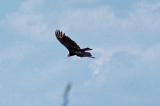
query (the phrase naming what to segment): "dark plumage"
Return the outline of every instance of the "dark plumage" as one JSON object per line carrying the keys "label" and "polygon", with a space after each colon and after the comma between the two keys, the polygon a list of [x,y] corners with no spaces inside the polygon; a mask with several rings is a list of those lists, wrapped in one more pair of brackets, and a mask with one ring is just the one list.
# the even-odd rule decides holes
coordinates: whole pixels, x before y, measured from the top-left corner
{"label": "dark plumage", "polygon": [[91,54],[90,52],[86,52],[93,49],[87,48],[83,48],[82,50],[78,44],[77,46],[77,43],[67,36],[66,37],[65,33],[61,32],[63,31],[57,30],[55,32],[56,37],[60,42],[62,44],[67,48],[69,52],[68,57],[76,55],[76,56],[83,57],[87,57],[94,58]]}

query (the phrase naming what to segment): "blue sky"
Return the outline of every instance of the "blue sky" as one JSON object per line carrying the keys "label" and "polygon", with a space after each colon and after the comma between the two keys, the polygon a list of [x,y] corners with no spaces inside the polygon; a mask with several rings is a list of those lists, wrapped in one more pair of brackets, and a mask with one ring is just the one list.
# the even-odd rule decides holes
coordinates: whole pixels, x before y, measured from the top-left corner
{"label": "blue sky", "polygon": [[[153,106],[159,106],[160,90],[160,76],[160,35],[160,0],[122,0],[96,0],[26,0],[18,0],[14,1],[6,0],[1,2],[0,7],[0,43],[1,41],[0,50],[0,106],[61,106],[63,98],[63,93],[65,88],[68,83],[72,82],[73,86],[69,96],[69,106]],[[89,47],[94,48],[92,52],[96,59],[82,58],[75,57],[67,58],[68,51],[55,39],[54,32],[57,29],[61,29],[82,47]]]}

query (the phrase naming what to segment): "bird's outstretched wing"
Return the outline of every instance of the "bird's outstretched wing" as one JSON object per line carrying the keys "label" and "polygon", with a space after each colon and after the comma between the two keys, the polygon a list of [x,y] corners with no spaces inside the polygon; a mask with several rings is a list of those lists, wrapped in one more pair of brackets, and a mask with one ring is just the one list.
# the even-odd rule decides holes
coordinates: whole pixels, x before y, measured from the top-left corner
{"label": "bird's outstretched wing", "polygon": [[69,37],[65,35],[66,34],[59,30],[56,30],[55,33],[57,39],[70,51],[75,51],[80,49],[79,45]]}

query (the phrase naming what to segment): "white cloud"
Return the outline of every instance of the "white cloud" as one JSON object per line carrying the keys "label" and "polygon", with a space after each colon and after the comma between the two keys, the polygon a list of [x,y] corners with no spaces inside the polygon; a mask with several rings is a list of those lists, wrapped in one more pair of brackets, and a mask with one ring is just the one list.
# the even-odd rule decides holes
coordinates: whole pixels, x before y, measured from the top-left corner
{"label": "white cloud", "polygon": [[11,63],[17,64],[21,62],[28,54],[29,56],[29,54],[31,50],[31,48],[25,45],[14,45],[11,47],[5,48],[0,50],[0,64],[4,63],[2,62],[8,62],[6,63],[11,62],[13,62]]}
{"label": "white cloud", "polygon": [[146,34],[147,33],[149,33],[150,35],[148,36],[158,36],[156,35],[151,35],[151,34],[155,34],[156,32],[159,33],[158,27],[160,26],[160,16],[159,11],[157,11],[160,6],[159,4],[153,4],[139,3],[132,12],[129,13],[128,22],[132,23],[127,25],[129,25],[128,28],[129,26],[130,30],[135,31],[140,31]]}
{"label": "white cloud", "polygon": [[160,61],[159,59],[160,57],[160,45],[157,45],[150,48],[147,48],[142,55],[142,59],[141,60],[145,62],[147,61],[148,63],[148,61],[151,62],[155,62],[156,63]]}
{"label": "white cloud", "polygon": [[78,5],[83,4],[91,4],[101,2],[104,0],[65,0],[68,2],[73,5],[74,5],[78,4],[76,5],[80,4]]}
{"label": "white cloud", "polygon": [[94,34],[94,37],[97,38],[101,35],[106,36],[106,35],[114,37],[128,37],[125,39],[130,39],[130,40],[142,37],[143,36],[149,37],[153,37],[158,36],[160,24],[160,16],[159,11],[160,5],[156,4],[138,3],[137,2],[137,6],[136,6],[125,15],[127,16],[121,17],[117,16],[115,12],[111,7],[107,6],[99,6],[94,8],[80,9],[70,10],[66,10],[59,20],[59,24],[62,25],[67,28],[71,31],[75,31],[77,33],[87,32],[87,34]]}
{"label": "white cloud", "polygon": [[100,54],[100,57],[96,57],[96,58],[91,65],[90,65],[93,71],[93,73],[92,77],[95,77],[99,75],[103,69],[104,64],[105,65],[111,60],[113,53],[109,51],[102,49],[98,49],[96,50],[95,48],[95,52],[98,54]]}
{"label": "white cloud", "polygon": [[50,34],[51,36],[54,30],[51,27],[51,23],[48,23],[48,19],[54,19],[50,22],[54,23],[53,27],[58,26],[59,28],[75,33],[73,32],[79,33],[81,36],[83,32],[85,33],[94,35],[94,38],[98,39],[100,35],[105,37],[107,35],[115,38],[115,37],[119,38],[120,37],[127,37],[124,39],[133,40],[134,40],[143,36],[149,37],[153,37],[157,36],[159,32],[160,22],[160,16],[159,11],[160,5],[158,4],[149,4],[141,2],[142,3],[137,3],[137,7],[136,5],[132,10],[128,11],[128,12],[125,17],[121,17],[117,16],[115,12],[112,8],[108,6],[100,5],[95,7],[82,9],[65,9],[59,13],[55,12],[51,13],[49,13],[48,18],[45,13],[35,11],[44,6],[45,1],[43,0],[25,0],[20,6],[17,10],[17,11],[7,15],[5,20],[4,18],[3,23],[3,25],[7,27],[14,32],[23,35],[29,36],[33,39],[44,40],[48,40]]}
{"label": "white cloud", "polygon": [[[106,80],[109,80],[111,71],[115,71],[116,70],[112,70],[111,67],[117,67],[110,64],[113,60],[113,57],[119,53],[127,53],[130,59],[135,59],[129,61],[134,61],[134,63],[133,63],[135,66],[131,68],[135,68],[134,72],[136,72],[137,68],[137,63],[140,64],[144,64],[144,63],[149,65],[152,66],[152,64],[156,66],[160,61],[159,59],[160,57],[160,48],[159,44],[153,47],[150,47],[146,49],[145,49],[138,47],[120,47],[108,48],[96,49],[95,52],[100,55],[100,56],[95,59],[90,65],[90,67],[92,71],[92,77],[83,84],[87,85],[96,85],[96,87],[100,87],[105,86],[105,85],[108,81]],[[146,71],[141,72],[142,74],[146,72]],[[126,65],[123,67],[127,67],[127,63]],[[120,61],[123,62],[123,61],[124,60]],[[139,65],[138,67],[140,68]],[[118,60],[117,62],[119,62]],[[116,65],[116,62],[115,63]]]}
{"label": "white cloud", "polygon": [[[133,40],[138,39],[142,36],[151,38],[153,37],[157,37],[160,32],[159,28],[160,26],[160,16],[159,12],[160,8],[160,4],[149,4],[142,2],[137,4],[131,11],[128,11],[128,14],[124,17],[118,17],[112,8],[108,6],[101,6],[83,9],[78,9],[72,10],[68,9],[61,12],[61,14],[57,14],[53,13],[53,17],[58,17],[58,21],[56,26],[58,26],[63,29],[78,33],[83,33],[89,32],[84,36],[89,35],[89,36],[93,35],[94,39],[98,40],[99,37],[106,39],[106,36],[116,39],[123,38],[127,40]],[[5,19],[2,21],[4,25],[13,31],[22,35],[28,36],[32,39],[40,40],[49,39],[49,35],[53,35],[49,23],[47,23],[44,13],[39,14],[35,11],[42,6],[46,2],[43,0],[25,0],[20,6],[17,11],[7,15]],[[100,49],[96,50],[97,54],[102,55],[94,61],[91,65],[93,72],[93,76],[98,76],[105,65],[111,60],[114,53],[121,51],[127,52],[131,55],[136,55],[142,58],[142,53],[143,55],[143,59],[149,58],[154,59],[159,56],[156,49],[147,49],[144,54],[143,50],[130,49],[132,48],[121,45],[121,48],[118,47],[114,48],[110,51],[106,50],[106,48],[101,50]],[[72,0],[69,2],[78,2]],[[133,44],[137,45],[136,43]],[[145,43],[145,37],[144,40]],[[102,44],[102,42],[99,43]]]}
{"label": "white cloud", "polygon": [[22,2],[20,6],[18,11],[23,12],[32,12],[37,9],[41,7],[45,2],[45,0],[24,0],[26,1]]}
{"label": "white cloud", "polygon": [[51,29],[45,18],[45,15],[37,12],[36,9],[40,8],[44,1],[42,0],[27,0],[23,2],[22,3],[18,9],[14,12],[7,15],[6,15],[5,19],[1,20],[1,26],[5,27],[10,31],[21,36],[24,36],[28,38],[29,39],[35,40],[39,40],[41,41],[50,39],[49,37],[52,33]]}
{"label": "white cloud", "polygon": [[[57,14],[53,13],[49,13],[51,17],[47,17],[44,13],[36,12],[43,5],[44,1],[34,0],[27,0],[21,4],[21,5],[16,11],[8,15],[1,21],[4,26],[16,34],[24,36],[31,39],[37,40],[48,41],[50,35],[52,36],[52,30],[50,26],[50,20],[47,23],[47,18],[52,19],[58,20],[55,26],[58,26],[63,29],[68,31],[68,33],[76,33],[75,36],[82,35],[81,39],[87,39],[87,35],[89,37],[87,41],[90,43],[90,40],[96,41],[92,43],[98,46],[93,47],[93,53],[95,50],[96,59],[92,61],[89,67],[91,68],[91,76],[85,84],[89,85],[102,86],[106,85],[110,81],[122,79],[118,77],[124,76],[125,82],[128,78],[130,73],[140,73],[138,69],[143,63],[147,63],[151,64],[160,63],[159,59],[160,57],[160,48],[159,44],[152,42],[151,45],[146,43],[147,38],[145,37],[149,36],[149,40],[154,37],[157,41],[159,37],[160,17],[159,11],[160,5],[158,4],[146,4],[142,3],[137,6],[132,10],[124,17],[118,17],[112,8],[107,6],[86,8],[84,9],[74,9],[76,10],[65,9],[61,11]],[[14,78],[6,78],[10,83],[7,82],[9,86],[15,83],[15,88],[20,88],[25,89],[22,91],[36,90],[36,94],[40,87],[40,92],[43,93],[41,89],[47,90],[46,98],[44,100],[44,102],[49,95],[49,102],[56,101],[52,104],[60,104],[60,93],[58,84],[62,85],[61,81],[70,78],[72,78],[66,74],[73,74],[70,69],[74,67],[72,63],[74,61],[78,61],[80,59],[76,58],[71,59],[72,61],[62,63],[62,60],[56,64],[57,60],[53,58],[53,60],[46,60],[46,63],[51,63],[46,66],[42,66],[42,69],[40,68],[35,69],[35,66],[28,68],[32,70],[27,71],[23,71],[22,73],[15,75],[13,82],[9,80]],[[6,61],[10,61],[14,63],[19,63],[25,59],[31,51],[31,48],[27,46],[17,46],[13,45],[15,46],[0,50],[0,64]],[[136,66],[133,65],[132,70],[119,70],[116,66],[116,69],[112,69],[116,63],[115,59],[113,64],[109,64],[113,61],[115,55],[120,53],[127,53],[127,58],[132,59],[140,65],[135,64]],[[118,42],[118,47],[110,43],[115,42],[122,40],[132,40],[134,45],[130,45],[130,41],[124,44]],[[83,77],[79,76],[78,77],[74,75],[73,79],[78,80],[84,80]],[[135,38],[144,41],[137,44]],[[128,65],[124,64],[123,69],[125,69]],[[141,70],[142,75],[143,73],[147,70]],[[66,64],[62,68],[61,64]],[[118,87],[114,90],[122,89]],[[20,74],[22,76],[15,77]],[[82,71],[80,69],[75,71]],[[113,83],[114,84],[118,84],[117,82]],[[10,89],[14,88],[13,85]],[[142,39],[140,36],[144,36]],[[88,75],[84,76],[88,78]],[[92,88],[89,86],[89,90]],[[144,47],[143,45],[148,45]],[[103,90],[101,93],[106,90]],[[83,79],[77,78],[79,77]],[[128,81],[132,82],[131,80]]]}

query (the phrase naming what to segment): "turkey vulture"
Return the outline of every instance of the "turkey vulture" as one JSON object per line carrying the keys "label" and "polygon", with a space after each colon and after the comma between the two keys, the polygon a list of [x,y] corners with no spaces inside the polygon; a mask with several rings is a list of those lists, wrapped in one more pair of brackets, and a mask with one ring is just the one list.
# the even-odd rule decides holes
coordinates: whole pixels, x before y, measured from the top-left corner
{"label": "turkey vulture", "polygon": [[93,49],[87,48],[82,48],[82,50],[78,44],[77,45],[75,41],[71,40],[71,38],[69,38],[69,37],[65,35],[66,34],[59,30],[56,30],[55,33],[56,38],[60,41],[60,43],[64,45],[68,50],[69,52],[68,57],[76,55],[76,56],[83,57],[87,57],[94,58],[89,51],[88,53],[87,51],[91,50]]}

